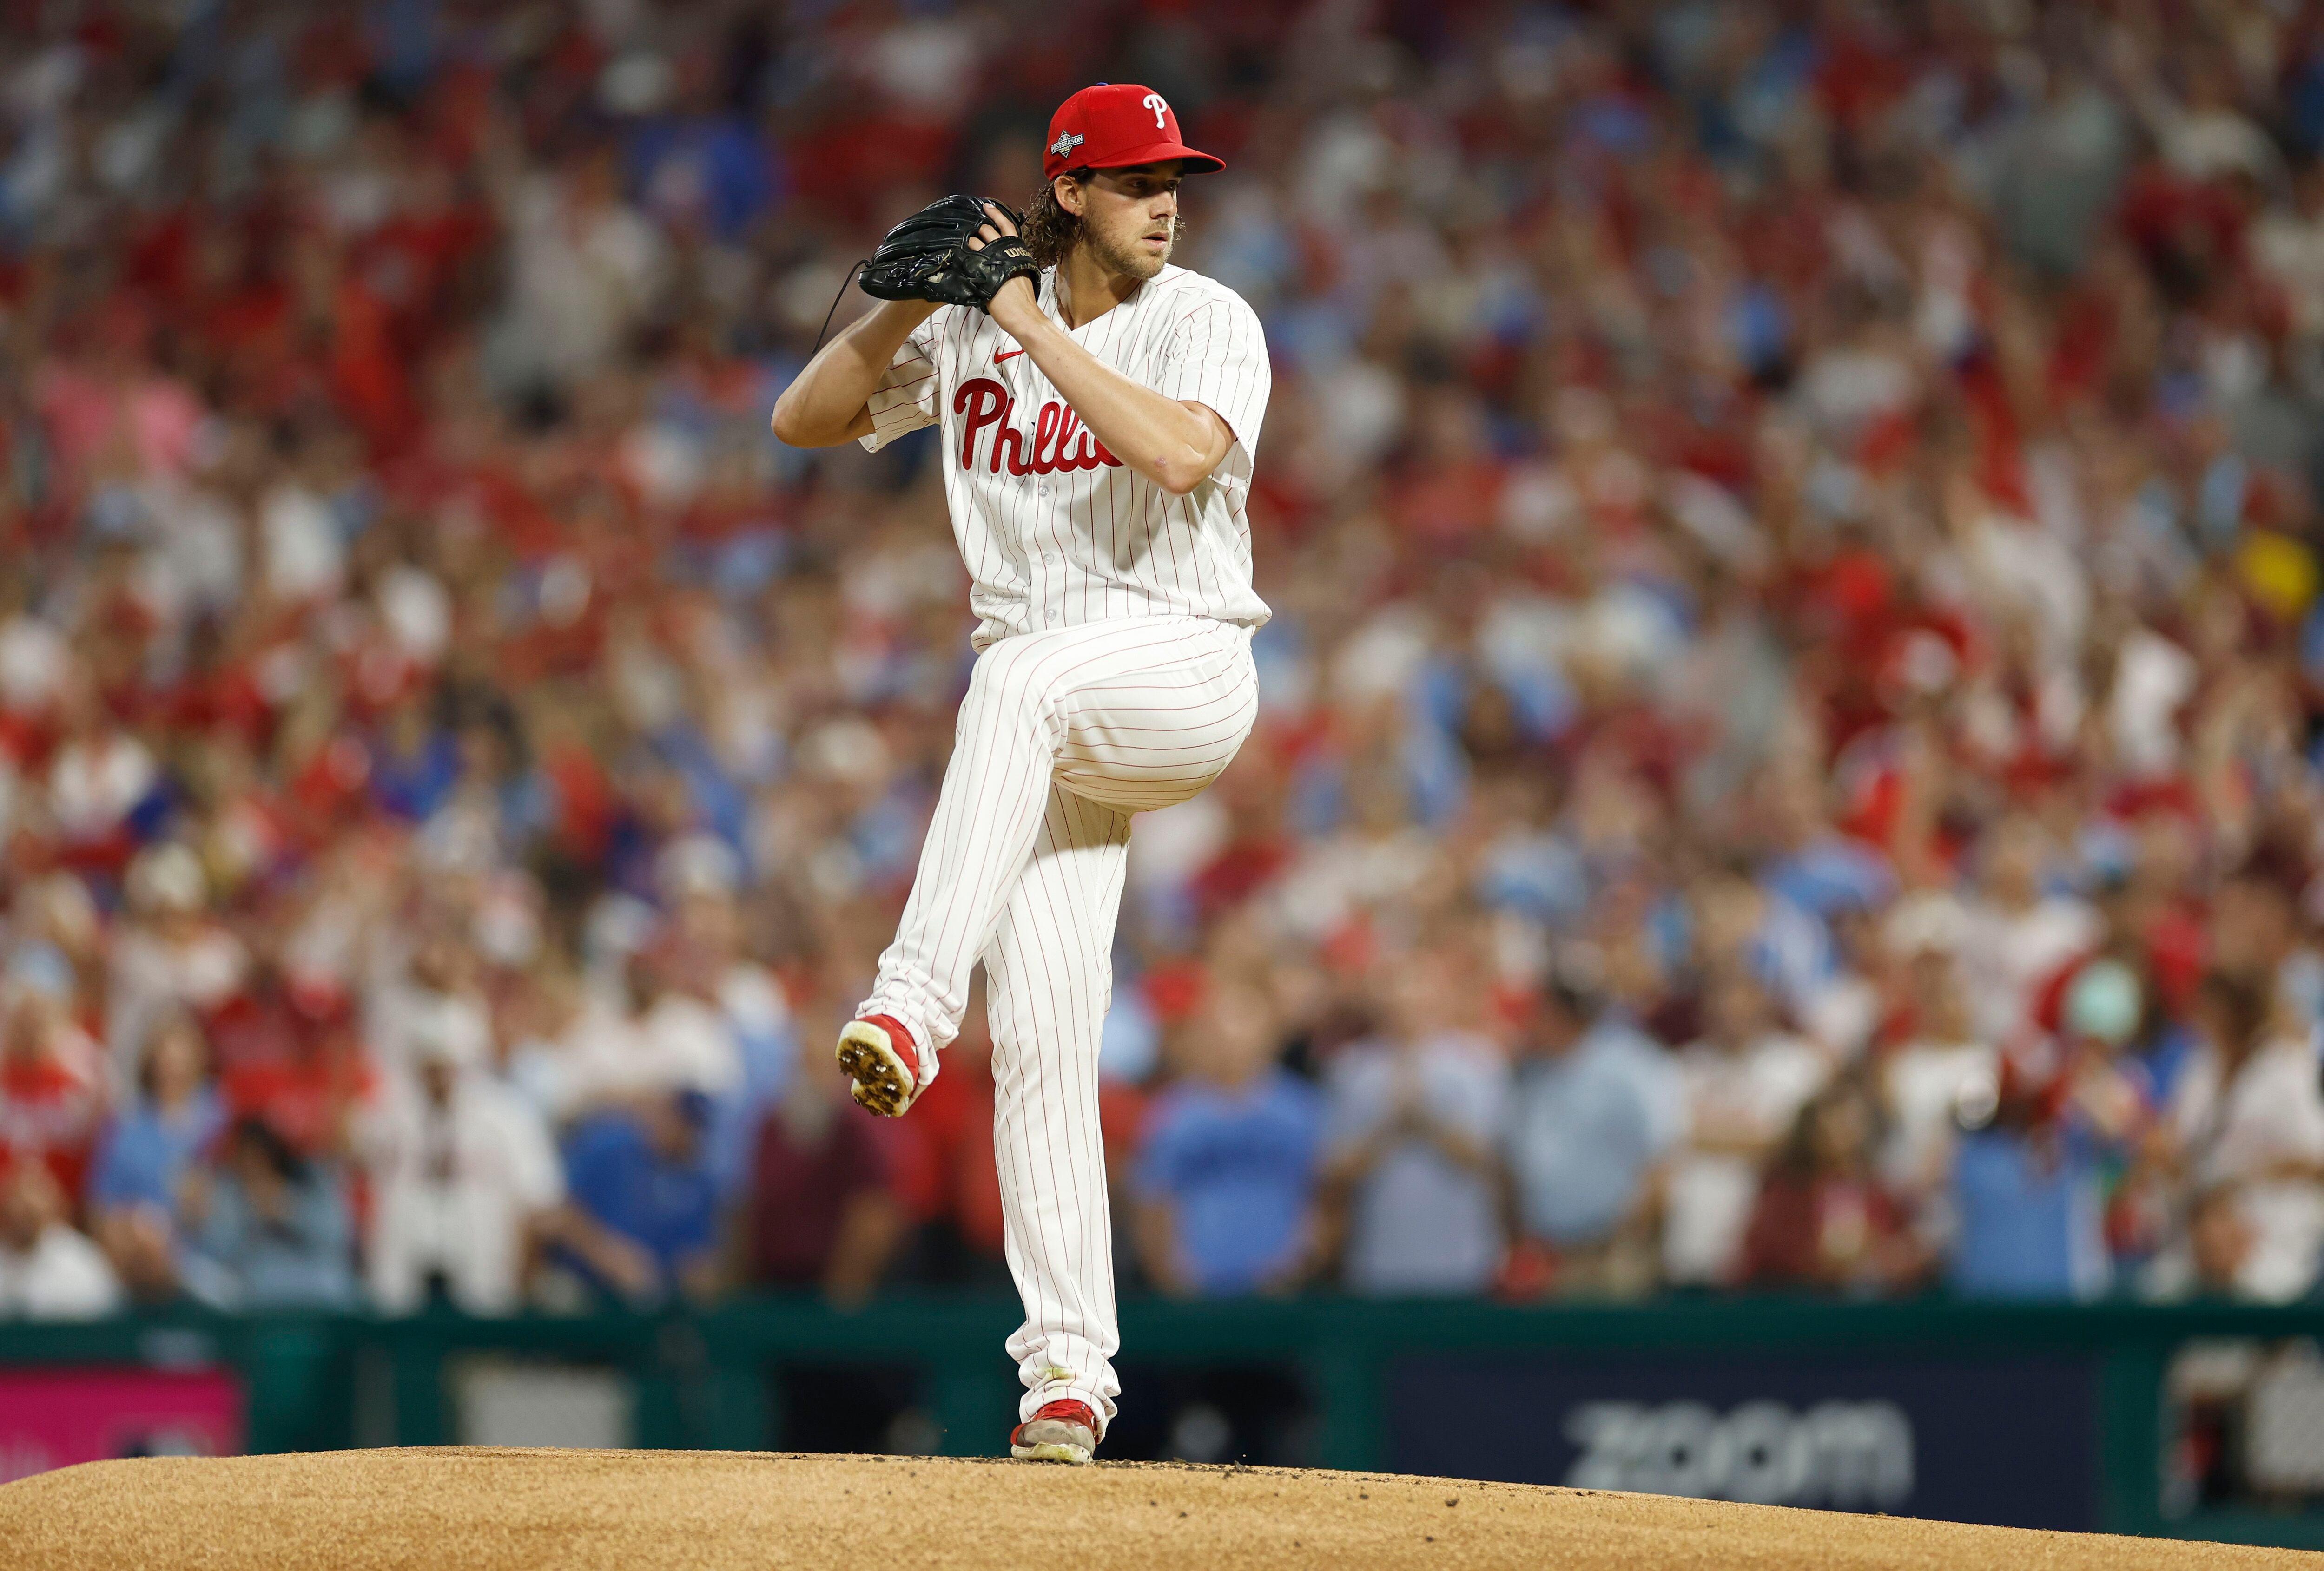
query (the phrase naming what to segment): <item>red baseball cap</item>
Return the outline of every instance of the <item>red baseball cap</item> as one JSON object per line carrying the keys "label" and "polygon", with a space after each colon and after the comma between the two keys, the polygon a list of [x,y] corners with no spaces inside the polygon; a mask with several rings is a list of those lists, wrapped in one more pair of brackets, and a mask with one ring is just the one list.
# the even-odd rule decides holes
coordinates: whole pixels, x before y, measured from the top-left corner
{"label": "red baseball cap", "polygon": [[1075,168],[1124,168],[1170,160],[1183,160],[1186,172],[1214,172],[1223,168],[1223,160],[1185,146],[1176,115],[1161,95],[1139,84],[1109,84],[1092,86],[1074,94],[1053,114],[1044,159],[1045,174],[1052,179]]}

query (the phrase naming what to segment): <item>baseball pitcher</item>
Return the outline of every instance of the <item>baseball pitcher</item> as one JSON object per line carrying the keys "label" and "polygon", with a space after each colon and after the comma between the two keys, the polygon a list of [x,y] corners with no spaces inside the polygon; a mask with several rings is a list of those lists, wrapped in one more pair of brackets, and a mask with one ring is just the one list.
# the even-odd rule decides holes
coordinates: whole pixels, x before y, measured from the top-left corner
{"label": "baseball pitcher", "polygon": [[776,403],[774,433],[792,446],[882,445],[920,427],[939,426],[949,513],[973,587],[977,658],[912,892],[870,997],[841,1034],[836,1055],[862,1106],[899,1116],[938,1072],[938,1052],[957,1035],[974,964],[985,964],[997,1087],[995,1138],[1010,1264],[1027,1317],[1008,1345],[1026,1389],[1010,1446],[1017,1458],[1087,1463],[1115,1411],[1118,1332],[1096,1068],[1131,814],[1182,802],[1205,788],[1235,756],[1256,715],[1250,634],[1270,613],[1253,592],[1246,500],[1271,378],[1260,326],[1248,304],[1220,283],[1171,264],[1182,176],[1220,170],[1222,161],[1185,146],[1169,104],[1142,86],[1105,83],[1074,94],[1051,119],[1042,189],[1021,219],[1000,204],[948,197],[890,231],[860,280],[882,303],[824,348]]}

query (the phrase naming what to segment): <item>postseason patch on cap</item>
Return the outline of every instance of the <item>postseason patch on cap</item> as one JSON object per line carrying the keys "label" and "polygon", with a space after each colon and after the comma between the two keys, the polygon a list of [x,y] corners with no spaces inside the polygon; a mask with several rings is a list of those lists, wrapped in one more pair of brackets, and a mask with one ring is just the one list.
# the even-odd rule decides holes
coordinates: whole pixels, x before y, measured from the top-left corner
{"label": "postseason patch on cap", "polygon": [[1059,158],[1068,157],[1074,149],[1083,144],[1086,139],[1078,133],[1065,132],[1060,133],[1056,142],[1050,145],[1049,152]]}

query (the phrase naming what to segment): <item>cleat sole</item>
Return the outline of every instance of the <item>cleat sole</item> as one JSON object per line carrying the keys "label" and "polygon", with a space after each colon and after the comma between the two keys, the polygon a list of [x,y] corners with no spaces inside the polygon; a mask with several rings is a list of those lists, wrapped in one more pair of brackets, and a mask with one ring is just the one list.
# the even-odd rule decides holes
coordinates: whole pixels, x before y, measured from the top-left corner
{"label": "cleat sole", "polygon": [[1089,1465],[1093,1460],[1093,1450],[1083,1446],[1060,1442],[1045,1442],[1037,1444],[1011,1446],[1011,1455],[1015,1460],[1072,1465]]}
{"label": "cleat sole", "polygon": [[1011,1456],[1018,1460],[1076,1465],[1091,1464],[1099,1438],[1084,1425],[1058,1419],[1037,1418],[1019,1426],[1011,1437]]}
{"label": "cleat sole", "polygon": [[842,1030],[835,1055],[839,1066],[853,1083],[851,1095],[861,1105],[879,1116],[899,1116],[908,1107],[917,1088],[914,1079],[879,1027],[855,1021]]}

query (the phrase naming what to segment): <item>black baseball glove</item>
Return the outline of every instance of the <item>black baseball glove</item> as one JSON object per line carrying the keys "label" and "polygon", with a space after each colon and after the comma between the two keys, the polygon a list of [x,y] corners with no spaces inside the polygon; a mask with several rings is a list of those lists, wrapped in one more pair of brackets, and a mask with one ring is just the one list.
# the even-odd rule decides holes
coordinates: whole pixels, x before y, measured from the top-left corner
{"label": "black baseball glove", "polygon": [[[1007,234],[975,249],[967,243],[991,220],[981,200],[963,194],[940,198],[890,230],[862,272],[859,282],[865,292],[878,299],[966,306],[989,311],[991,299],[1010,279],[1022,276],[1038,280],[1039,269],[1020,238]],[[1017,213],[995,202],[1014,225],[1022,223]]]}

